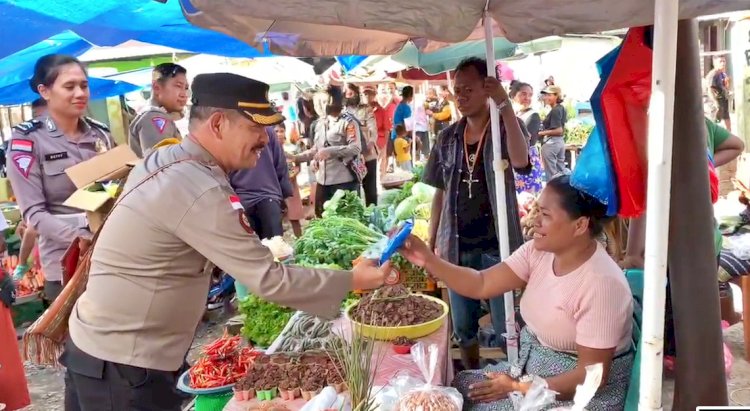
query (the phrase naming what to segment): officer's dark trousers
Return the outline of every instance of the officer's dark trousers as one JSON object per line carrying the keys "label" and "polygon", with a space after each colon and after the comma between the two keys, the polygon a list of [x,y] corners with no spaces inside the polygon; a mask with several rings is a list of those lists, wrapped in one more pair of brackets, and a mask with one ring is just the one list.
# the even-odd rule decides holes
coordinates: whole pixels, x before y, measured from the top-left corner
{"label": "officer's dark trousers", "polygon": [[91,356],[78,349],[69,339],[64,352],[60,359],[61,363],[67,367],[65,379],[65,411],[180,411],[182,400],[174,388],[179,376],[179,371],[172,372],[140,368],[101,360]]}
{"label": "officer's dark trousers", "polygon": [[367,171],[366,175],[362,181],[363,190],[365,195],[365,201],[367,206],[372,205],[377,205],[377,174],[378,170],[377,163],[377,159],[373,160],[367,161],[365,163]]}

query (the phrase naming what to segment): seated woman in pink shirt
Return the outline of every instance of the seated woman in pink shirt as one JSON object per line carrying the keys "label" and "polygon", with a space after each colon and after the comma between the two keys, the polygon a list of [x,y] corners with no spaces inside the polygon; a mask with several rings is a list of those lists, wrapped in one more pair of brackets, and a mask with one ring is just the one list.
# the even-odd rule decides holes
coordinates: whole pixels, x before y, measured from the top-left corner
{"label": "seated woman in pink shirt", "polygon": [[587,407],[589,411],[623,409],[633,361],[631,334],[633,305],[631,291],[621,270],[596,239],[604,228],[606,207],[593,198],[571,187],[568,176],[561,176],[549,181],[538,200],[540,213],[535,223],[534,239],[523,245],[504,262],[482,272],[450,264],[436,256],[421,240],[412,236],[401,253],[414,264],[424,267],[430,274],[445,282],[448,287],[465,296],[478,299],[488,299],[519,288],[525,288],[520,304],[521,314],[527,324],[521,332],[519,362],[515,366],[505,362],[459,373],[453,383],[465,397],[468,410],[514,410],[507,393],[514,391],[526,392],[534,376],[544,378],[550,389],[559,393],[555,406],[570,406],[577,385],[583,383],[586,365],[602,363],[604,372],[601,389]]}

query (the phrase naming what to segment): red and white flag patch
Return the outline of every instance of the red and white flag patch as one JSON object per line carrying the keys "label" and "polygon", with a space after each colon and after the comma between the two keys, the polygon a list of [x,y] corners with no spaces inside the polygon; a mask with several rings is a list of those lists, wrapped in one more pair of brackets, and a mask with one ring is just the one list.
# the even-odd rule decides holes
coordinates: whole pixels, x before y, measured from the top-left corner
{"label": "red and white flag patch", "polygon": [[154,126],[161,135],[163,133],[165,129],[167,124],[167,120],[165,118],[161,117],[154,117],[151,121]]}
{"label": "red and white flag patch", "polygon": [[239,197],[235,195],[231,195],[229,196],[230,204],[231,204],[233,209],[238,210],[244,210],[244,208],[241,203]]}
{"label": "red and white flag patch", "polygon": [[33,151],[33,147],[34,143],[30,140],[18,139],[13,139],[10,143],[10,151],[17,151],[30,153]]}
{"label": "red and white flag patch", "polygon": [[25,177],[23,178],[28,178],[31,168],[35,160],[33,156],[29,154],[17,154],[12,157],[13,162],[17,170]]}

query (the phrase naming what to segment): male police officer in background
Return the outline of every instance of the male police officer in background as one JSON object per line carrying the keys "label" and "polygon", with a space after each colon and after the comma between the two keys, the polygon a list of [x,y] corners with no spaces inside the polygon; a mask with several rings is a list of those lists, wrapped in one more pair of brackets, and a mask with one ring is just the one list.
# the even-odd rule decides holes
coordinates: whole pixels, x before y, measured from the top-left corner
{"label": "male police officer in background", "polygon": [[66,367],[66,410],[180,410],[181,398],[173,391],[184,358],[204,309],[209,282],[202,269],[208,258],[260,297],[319,316],[332,317],[338,314],[341,301],[349,290],[374,288],[383,284],[388,267],[378,268],[373,261],[362,262],[351,272],[302,268],[278,264],[252,231],[241,206],[227,179],[227,172],[254,167],[269,138],[264,128],[284,121],[267,99],[268,84],[232,74],[206,74],[197,76],[193,85],[193,104],[190,115],[190,134],[179,144],[167,146],[153,152],[132,170],[122,196],[104,225],[94,246],[87,288],[74,307],[70,320],[70,337],[61,361]]}
{"label": "male police officer in background", "polygon": [[143,108],[131,123],[129,130],[129,138],[128,143],[130,147],[139,157],[143,157],[157,144],[166,139],[182,139],[175,122],[181,115],[187,102],[188,84],[185,67],[172,63],[164,63],[154,67],[152,77],[152,95],[150,104]]}

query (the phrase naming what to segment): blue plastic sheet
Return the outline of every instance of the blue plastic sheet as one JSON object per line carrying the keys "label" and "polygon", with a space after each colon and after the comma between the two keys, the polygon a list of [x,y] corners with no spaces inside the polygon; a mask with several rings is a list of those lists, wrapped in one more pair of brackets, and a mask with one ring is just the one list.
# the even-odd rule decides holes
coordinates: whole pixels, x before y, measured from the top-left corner
{"label": "blue plastic sheet", "polygon": [[577,161],[576,166],[571,175],[571,184],[578,189],[594,197],[607,206],[607,216],[616,216],[619,208],[616,178],[610,155],[604,120],[601,109],[600,95],[607,82],[609,75],[620,52],[621,48],[617,47],[599,60],[597,66],[600,76],[600,81],[590,99],[593,113],[596,121],[595,126]]}
{"label": "blue plastic sheet", "polygon": [[[89,79],[89,87],[91,94],[91,100],[96,100],[108,97],[117,96],[141,89],[142,87],[127,82],[91,77]],[[20,82],[2,87],[0,89],[0,105],[17,105],[29,103],[38,98],[40,96],[33,92],[26,80]]]}
{"label": "blue plastic sheet", "polygon": [[172,0],[162,3],[152,0],[98,0],[94,1],[66,0],[45,1],[33,0],[0,0],[0,49],[0,57],[7,56],[66,30],[73,31],[92,43],[101,46],[114,46],[129,40],[136,40],[197,53],[203,53],[234,57],[250,57],[269,56],[268,50],[258,50],[230,36],[191,25],[185,18],[178,1]]}
{"label": "blue plastic sheet", "polygon": [[23,81],[28,81],[33,75],[33,71],[35,63],[39,58],[49,54],[65,54],[77,56],[90,49],[92,45],[73,32],[66,31],[13,54],[0,60],[0,88]]}
{"label": "blue plastic sheet", "polygon": [[337,62],[338,61],[345,73],[347,73],[356,68],[368,57],[366,56],[348,55],[350,56],[340,56],[336,57]]}

